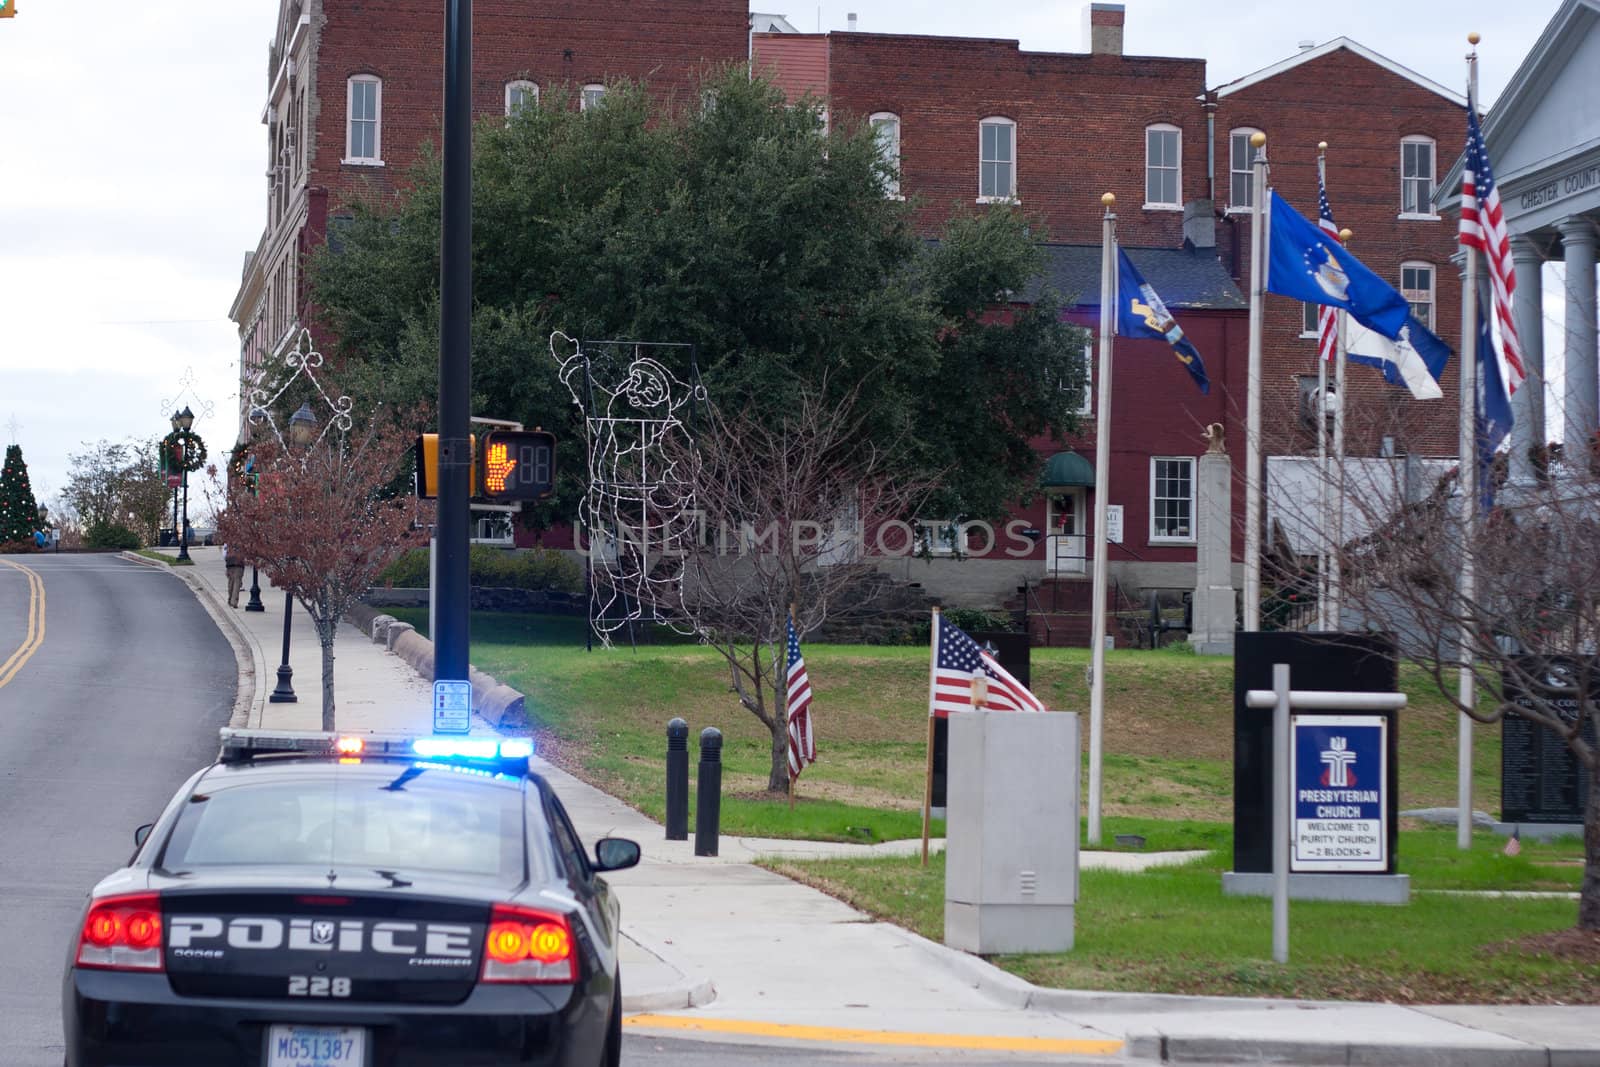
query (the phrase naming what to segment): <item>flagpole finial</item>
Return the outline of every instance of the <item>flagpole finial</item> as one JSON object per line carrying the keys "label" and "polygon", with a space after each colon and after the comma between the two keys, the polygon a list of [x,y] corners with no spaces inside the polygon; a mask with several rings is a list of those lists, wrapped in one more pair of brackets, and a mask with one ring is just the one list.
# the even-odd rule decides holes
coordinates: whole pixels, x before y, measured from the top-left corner
{"label": "flagpole finial", "polygon": [[1266,144],[1266,135],[1260,132],[1256,132],[1250,136],[1250,144],[1255,148],[1260,149]]}
{"label": "flagpole finial", "polygon": [[1467,38],[1470,44],[1474,47],[1479,44],[1481,38],[1480,34],[1475,31],[1468,33]]}
{"label": "flagpole finial", "polygon": [[1102,195],[1101,200],[1102,205],[1108,210],[1112,209],[1115,205],[1116,199],[1115,195],[1111,192],[1107,192]]}
{"label": "flagpole finial", "polygon": [[1354,232],[1349,228],[1342,228],[1339,234],[1340,241],[1344,244],[1348,244]]}
{"label": "flagpole finial", "polygon": [[1319,152],[1326,152],[1329,146],[1327,141],[1320,141],[1318,144],[1318,148]]}

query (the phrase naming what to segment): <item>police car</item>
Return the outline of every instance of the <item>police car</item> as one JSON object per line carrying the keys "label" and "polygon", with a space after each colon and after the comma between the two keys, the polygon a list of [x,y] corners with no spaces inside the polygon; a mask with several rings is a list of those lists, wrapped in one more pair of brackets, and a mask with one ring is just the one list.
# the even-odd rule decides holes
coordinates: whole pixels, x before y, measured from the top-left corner
{"label": "police car", "polygon": [[518,1064],[600,1067],[619,1063],[621,1041],[618,906],[601,873],[636,865],[639,845],[621,838],[602,839],[588,856],[551,786],[527,768],[532,746],[525,740],[423,738],[223,730],[220,759],[185,782],[156,823],[138,829],[134,857],[93,889],[70,954],[62,993],[67,1067],[261,1065],[265,1067],[389,1067]]}

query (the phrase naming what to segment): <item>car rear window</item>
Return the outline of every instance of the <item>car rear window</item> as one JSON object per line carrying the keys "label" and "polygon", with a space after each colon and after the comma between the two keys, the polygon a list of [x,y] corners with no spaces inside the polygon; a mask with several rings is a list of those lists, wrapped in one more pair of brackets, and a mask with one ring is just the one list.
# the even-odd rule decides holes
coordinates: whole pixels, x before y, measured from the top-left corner
{"label": "car rear window", "polygon": [[183,811],[165,850],[161,865],[172,870],[233,865],[326,865],[398,872],[431,871],[521,879],[524,868],[524,806],[520,790],[453,778],[447,770],[397,766],[392,781],[365,775],[294,776],[285,780],[231,783],[209,790],[204,780]]}

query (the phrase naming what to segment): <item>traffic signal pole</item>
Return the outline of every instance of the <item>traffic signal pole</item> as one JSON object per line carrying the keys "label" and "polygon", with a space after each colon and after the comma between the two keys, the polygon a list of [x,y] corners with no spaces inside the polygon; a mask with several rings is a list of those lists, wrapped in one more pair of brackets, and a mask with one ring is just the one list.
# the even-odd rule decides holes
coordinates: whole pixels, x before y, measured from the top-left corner
{"label": "traffic signal pole", "polygon": [[469,437],[471,370],[471,140],[472,0],[446,0],[444,107],[443,198],[441,246],[441,340],[439,370],[439,483],[437,507],[437,583],[435,590],[437,632],[433,633],[436,681],[467,681],[468,673],[470,587],[468,562],[472,450]]}

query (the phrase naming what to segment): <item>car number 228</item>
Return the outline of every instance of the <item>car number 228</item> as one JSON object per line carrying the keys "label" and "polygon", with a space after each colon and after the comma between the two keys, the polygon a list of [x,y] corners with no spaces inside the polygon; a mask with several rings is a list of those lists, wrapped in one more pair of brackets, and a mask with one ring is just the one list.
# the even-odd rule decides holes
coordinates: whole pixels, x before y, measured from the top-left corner
{"label": "car number 228", "polygon": [[312,976],[290,976],[288,980],[288,995],[299,997],[325,997],[346,998],[351,995],[351,979],[344,977]]}

